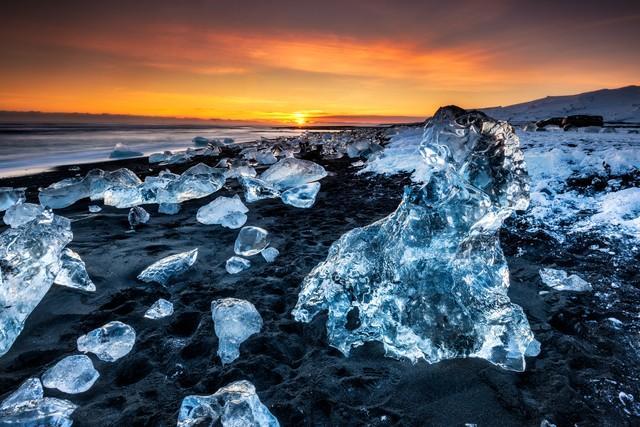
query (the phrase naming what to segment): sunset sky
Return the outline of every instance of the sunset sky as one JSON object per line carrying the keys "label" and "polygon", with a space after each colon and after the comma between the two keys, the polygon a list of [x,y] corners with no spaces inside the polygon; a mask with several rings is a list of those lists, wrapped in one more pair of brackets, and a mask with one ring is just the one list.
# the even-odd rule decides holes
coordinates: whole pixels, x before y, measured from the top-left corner
{"label": "sunset sky", "polygon": [[0,110],[102,113],[253,120],[300,124],[347,121],[390,121],[420,119],[430,115],[439,105],[454,103],[467,108],[506,105],[550,95],[570,94],[607,87],[611,88],[640,83],[640,0],[629,1],[383,1],[379,0],[305,1],[35,1],[3,1],[0,7]]}

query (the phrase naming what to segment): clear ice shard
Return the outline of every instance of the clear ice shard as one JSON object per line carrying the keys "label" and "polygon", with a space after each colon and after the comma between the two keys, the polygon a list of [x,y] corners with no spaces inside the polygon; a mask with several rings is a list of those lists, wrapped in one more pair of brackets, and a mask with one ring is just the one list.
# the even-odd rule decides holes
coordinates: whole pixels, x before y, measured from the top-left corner
{"label": "clear ice shard", "polygon": [[142,182],[136,174],[127,168],[122,168],[112,171],[104,172],[100,170],[92,170],[85,176],[84,180],[88,181],[89,187],[90,199],[95,200],[104,199],[106,191],[117,188],[134,188],[141,184]]}
{"label": "clear ice shard", "polygon": [[310,161],[293,158],[284,158],[271,166],[261,174],[260,179],[272,185],[279,190],[283,190],[319,180],[325,177],[327,174],[325,170],[322,166]]}
{"label": "clear ice shard", "polygon": [[234,298],[224,298],[212,302],[211,307],[215,333],[219,341],[217,353],[224,365],[230,363],[239,357],[239,351],[240,345],[252,335],[260,332],[263,324],[262,318],[253,304],[248,301]]}
{"label": "clear ice shard", "polygon": [[157,189],[156,198],[155,203],[181,203],[188,200],[205,197],[217,191],[224,185],[226,177],[224,173],[216,168],[212,168],[200,162],[186,171],[178,178],[169,182],[166,186]]}
{"label": "clear ice shard", "polygon": [[143,208],[139,206],[134,206],[136,207],[131,208],[128,214],[128,221],[132,228],[134,228],[140,224],[144,224],[148,222],[150,218],[150,214]]}
{"label": "clear ice shard", "polygon": [[26,188],[0,187],[0,212],[6,210],[12,206],[16,204],[22,203],[26,200],[25,193]]}
{"label": "clear ice shard", "polygon": [[181,205],[178,203],[160,203],[158,207],[158,212],[164,214],[170,215],[174,215],[178,213],[181,209]]}
{"label": "clear ice shard", "polygon": [[91,360],[87,355],[73,355],[66,357],[47,370],[41,377],[42,383],[46,388],[54,388],[68,394],[75,394],[85,392],[91,388],[100,375],[95,369]]}
{"label": "clear ice shard", "polygon": [[138,279],[144,282],[156,282],[165,286],[171,278],[187,271],[196,261],[198,254],[198,248],[189,251],[177,254],[166,257],[150,265],[137,276]]}
{"label": "clear ice shard", "polygon": [[136,157],[143,156],[144,153],[132,149],[126,145],[122,143],[117,143],[111,153],[109,157],[112,158],[121,158]]}
{"label": "clear ice shard", "polygon": [[287,190],[282,193],[281,198],[284,203],[299,208],[310,208],[315,202],[316,196],[320,189],[320,183],[314,181],[313,183],[305,184]]}
{"label": "clear ice shard", "polygon": [[29,203],[18,203],[20,204],[15,204],[6,210],[3,219],[4,223],[13,228],[18,227],[34,219],[44,211],[44,208],[40,205]]}
{"label": "clear ice shard", "polygon": [[68,178],[52,184],[40,191],[38,196],[41,205],[47,207],[54,209],[59,209],[67,207],[79,200],[83,198],[89,197],[90,193],[89,180],[86,178]]}
{"label": "clear ice shard", "polygon": [[70,427],[73,423],[69,416],[77,409],[76,405],[64,399],[52,398],[45,398],[41,381],[37,378],[30,378],[23,383],[20,387],[0,404],[0,427],[18,426],[23,427]]}
{"label": "clear ice shard", "polygon": [[77,347],[79,351],[85,353],[89,352],[93,353],[101,360],[108,362],[113,362],[123,357],[129,353],[135,344],[136,334],[134,329],[128,325],[119,321],[112,321],[81,336],[77,340]]}
{"label": "clear ice shard", "polygon": [[25,320],[42,299],[51,286],[61,266],[60,257],[64,248],[73,238],[69,220],[47,210],[32,221],[18,228],[9,228],[0,235],[0,308],[0,357],[7,352],[23,329]]}
{"label": "clear ice shard", "polygon": [[58,285],[79,289],[92,292],[96,290],[95,284],[92,281],[87,273],[85,264],[77,253],[66,247],[61,254],[61,267],[53,282]]}
{"label": "clear ice shard", "polygon": [[[507,264],[499,243],[498,233],[503,221],[515,210],[526,209],[529,199],[528,175],[518,139],[509,123],[496,121],[482,113],[452,106],[439,109],[425,127],[420,151],[426,165],[423,183],[406,187],[402,201],[394,213],[368,226],[351,230],[332,245],[326,260],[314,268],[304,280],[293,314],[296,320],[308,322],[321,311],[328,311],[327,329],[330,344],[348,356],[351,349],[368,341],[381,341],[387,356],[415,361],[422,358],[431,363],[453,358],[479,357],[508,370],[524,371],[525,356],[534,353],[536,341],[523,310],[508,298],[509,273]],[[355,328],[347,327],[348,319],[357,319]]]}
{"label": "clear ice shard", "polygon": [[545,285],[558,291],[566,291],[585,292],[592,291],[592,285],[574,273],[570,275],[565,271],[549,268],[544,268],[539,271],[540,278]]}
{"label": "clear ice shard", "polygon": [[248,268],[252,265],[250,261],[237,256],[233,256],[227,260],[225,267],[226,271],[230,274],[236,274]]}
{"label": "clear ice shard", "polygon": [[237,255],[248,256],[256,255],[266,248],[269,242],[267,238],[268,232],[261,228],[253,226],[245,226],[240,231],[235,241],[234,247],[234,251]]}
{"label": "clear ice shard", "polygon": [[248,208],[242,202],[238,196],[234,195],[233,197],[218,197],[210,203],[199,208],[197,212],[197,221],[203,224],[219,224],[225,227],[233,229],[240,228],[247,220],[246,212],[248,212]]}
{"label": "clear ice shard", "polygon": [[265,260],[265,261],[272,264],[279,255],[279,250],[273,247],[268,247],[262,251],[261,254]]}
{"label": "clear ice shard", "polygon": [[252,203],[264,199],[280,197],[281,194],[279,190],[269,183],[257,178],[243,176],[238,179],[244,190],[244,195],[246,203]]}
{"label": "clear ice shard", "polygon": [[100,206],[96,205],[89,205],[88,209],[90,213],[97,213],[102,211],[102,209]]}
{"label": "clear ice shard", "polygon": [[260,400],[253,385],[249,381],[242,380],[227,385],[221,388],[213,394],[208,396],[191,395],[184,398],[178,414],[177,427],[188,427],[221,425],[225,427],[279,427],[279,422],[275,417]]}
{"label": "clear ice shard", "polygon": [[174,311],[173,304],[169,301],[165,299],[160,298],[145,312],[144,317],[150,319],[158,319],[166,317],[172,315]]}

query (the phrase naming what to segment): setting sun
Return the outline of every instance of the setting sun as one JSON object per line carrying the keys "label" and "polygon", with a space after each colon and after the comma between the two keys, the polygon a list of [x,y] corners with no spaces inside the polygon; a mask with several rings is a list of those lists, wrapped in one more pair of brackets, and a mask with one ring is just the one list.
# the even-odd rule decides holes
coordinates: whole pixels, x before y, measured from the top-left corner
{"label": "setting sun", "polygon": [[293,113],[293,120],[297,125],[301,126],[305,124],[306,124],[306,116],[304,113],[300,112],[297,112]]}

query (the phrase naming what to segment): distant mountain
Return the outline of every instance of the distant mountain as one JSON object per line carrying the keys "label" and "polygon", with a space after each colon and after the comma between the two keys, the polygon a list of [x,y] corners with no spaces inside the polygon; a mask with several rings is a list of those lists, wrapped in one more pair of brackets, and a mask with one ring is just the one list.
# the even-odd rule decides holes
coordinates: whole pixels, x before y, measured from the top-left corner
{"label": "distant mountain", "polygon": [[606,122],[621,122],[640,123],[640,86],[628,86],[623,88],[613,89],[605,89],[573,95],[563,96],[550,96],[536,100],[504,107],[483,108],[482,111],[497,119],[506,120],[516,123],[529,122],[554,117],[580,114],[597,115],[603,116]]}

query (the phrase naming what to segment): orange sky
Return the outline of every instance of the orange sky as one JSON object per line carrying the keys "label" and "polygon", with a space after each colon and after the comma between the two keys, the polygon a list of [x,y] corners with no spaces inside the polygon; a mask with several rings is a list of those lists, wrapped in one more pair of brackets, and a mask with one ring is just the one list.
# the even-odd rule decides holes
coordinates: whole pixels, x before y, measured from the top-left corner
{"label": "orange sky", "polygon": [[640,83],[640,56],[636,45],[640,37],[640,9],[636,2],[612,2],[604,12],[597,2],[564,2],[561,7],[552,2],[461,2],[454,8],[439,1],[301,2],[242,2],[232,5],[216,1],[170,2],[107,2],[99,5],[73,1],[37,2],[28,1],[2,6],[0,13],[0,110],[103,113],[274,121],[280,123],[313,123],[358,120],[383,121],[405,115],[407,121],[428,116],[440,105],[453,103],[466,107],[505,105],[553,94],[565,94]]}

